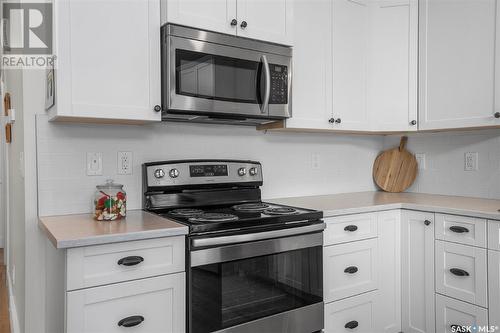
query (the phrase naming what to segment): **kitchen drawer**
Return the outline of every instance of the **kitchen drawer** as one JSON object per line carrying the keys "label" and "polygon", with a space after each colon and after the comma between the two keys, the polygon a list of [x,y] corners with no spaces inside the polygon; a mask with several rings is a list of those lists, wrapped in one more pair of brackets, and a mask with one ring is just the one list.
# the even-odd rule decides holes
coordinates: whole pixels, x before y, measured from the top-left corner
{"label": "kitchen drawer", "polygon": [[491,249],[496,250],[500,250],[500,221],[495,221],[489,220],[488,223],[488,248]]}
{"label": "kitchen drawer", "polygon": [[66,259],[67,281],[67,290],[72,290],[113,283],[185,271],[185,253],[184,236],[177,237],[171,237],[102,245],[68,249]]}
{"label": "kitchen drawer", "polygon": [[436,239],[444,240],[472,246],[486,247],[486,233],[487,225],[486,220],[477,218],[467,217],[453,215],[435,214],[435,221],[436,222],[435,233]]}
{"label": "kitchen drawer", "polygon": [[[178,273],[169,275],[80,290],[67,292],[67,308],[66,333],[121,333],[125,332],[144,333],[181,333],[185,331],[185,273]],[[135,326],[128,327],[118,324],[125,318],[135,322]]]}
{"label": "kitchen drawer", "polygon": [[374,312],[375,306],[375,294],[374,292],[360,295],[343,300],[331,303],[325,305],[325,326],[324,333],[339,333],[344,332],[371,333],[376,332]]}
{"label": "kitchen drawer", "polygon": [[464,302],[440,295],[436,295],[436,332],[442,333],[449,332],[477,332],[473,330],[452,330],[452,325],[456,325],[468,327],[476,325],[481,326],[488,326],[488,319],[487,310],[481,307],[470,304]]}
{"label": "kitchen drawer", "polygon": [[337,217],[326,218],[324,219],[327,225],[326,229],[324,232],[324,246],[343,243],[364,239],[367,239],[377,237],[377,213],[368,213],[366,214],[360,214]]}
{"label": "kitchen drawer", "polygon": [[436,241],[435,256],[436,292],[464,301],[475,304],[480,306],[487,307],[487,258],[485,249],[457,244],[441,241]]}
{"label": "kitchen drawer", "polygon": [[323,249],[324,283],[325,303],[348,297],[377,289],[378,273],[377,269],[378,247],[378,242],[377,238],[349,243],[326,247]]}

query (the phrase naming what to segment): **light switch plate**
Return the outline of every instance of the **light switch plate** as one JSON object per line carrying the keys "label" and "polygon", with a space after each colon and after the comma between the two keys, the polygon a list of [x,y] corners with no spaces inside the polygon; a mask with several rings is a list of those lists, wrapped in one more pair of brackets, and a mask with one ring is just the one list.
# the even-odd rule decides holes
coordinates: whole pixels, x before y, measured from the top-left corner
{"label": "light switch plate", "polygon": [[87,154],[87,175],[90,176],[96,176],[101,175],[103,174],[102,165],[102,153],[90,152],[88,153]]}

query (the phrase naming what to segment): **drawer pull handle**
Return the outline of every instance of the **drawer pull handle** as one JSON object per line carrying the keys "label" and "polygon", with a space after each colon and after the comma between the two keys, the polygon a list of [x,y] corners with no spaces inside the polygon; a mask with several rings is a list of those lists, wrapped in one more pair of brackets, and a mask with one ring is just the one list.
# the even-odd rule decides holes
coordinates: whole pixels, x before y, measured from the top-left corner
{"label": "drawer pull handle", "polygon": [[358,270],[359,269],[355,266],[349,266],[351,267],[347,267],[344,271],[345,273],[352,274],[356,273]]}
{"label": "drawer pull handle", "polygon": [[129,256],[121,259],[117,262],[119,266],[120,265],[127,266],[132,266],[137,265],[144,261],[144,258],[140,256]]}
{"label": "drawer pull handle", "polygon": [[118,326],[129,327],[133,327],[138,325],[142,323],[145,319],[144,317],[139,315],[134,315],[136,316],[125,317],[127,318],[122,319],[118,322]]}
{"label": "drawer pull handle", "polygon": [[450,272],[453,274],[457,276],[462,276],[460,277],[469,276],[469,273],[467,271],[460,269],[456,268],[452,268],[451,267]]}
{"label": "drawer pull handle", "polygon": [[357,230],[359,228],[355,225],[349,225],[345,227],[344,230],[346,231],[353,232]]}
{"label": "drawer pull handle", "polygon": [[461,226],[452,226],[448,229],[452,231],[452,232],[459,233],[468,233],[469,231],[470,230],[466,228]]}
{"label": "drawer pull handle", "polygon": [[356,329],[354,328],[358,327],[359,323],[356,321],[351,321],[347,323],[346,323],[344,327],[350,329]]}

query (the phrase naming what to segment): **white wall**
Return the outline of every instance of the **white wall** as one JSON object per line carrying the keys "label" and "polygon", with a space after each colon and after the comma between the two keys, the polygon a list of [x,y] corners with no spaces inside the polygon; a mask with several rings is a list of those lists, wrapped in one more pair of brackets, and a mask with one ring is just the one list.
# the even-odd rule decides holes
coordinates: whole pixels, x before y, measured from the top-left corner
{"label": "white wall", "polygon": [[[412,192],[481,197],[500,199],[500,129],[479,131],[417,134],[409,136],[408,149],[414,153],[426,153],[426,170],[421,170],[414,185],[408,190]],[[465,152],[478,152],[478,171],[464,171],[464,156]],[[389,136],[384,139],[384,146],[388,148],[399,145],[399,136]]]}
{"label": "white wall", "polygon": [[[191,158],[205,158],[252,159],[262,162],[264,175],[263,197],[268,198],[373,190],[371,171],[374,158],[381,149],[383,137],[370,137],[310,134],[262,133],[250,127],[173,123],[142,126],[92,125],[48,123],[46,115],[39,115],[37,120],[39,189],[39,213],[45,215],[90,212],[92,199],[96,184],[102,183],[109,177],[126,186],[129,208],[141,208],[141,163],[149,161]],[[86,152],[103,152],[104,175],[100,177],[86,175]],[[133,176],[117,176],[117,151],[133,151]],[[320,153],[320,169],[312,169],[311,153]]]}

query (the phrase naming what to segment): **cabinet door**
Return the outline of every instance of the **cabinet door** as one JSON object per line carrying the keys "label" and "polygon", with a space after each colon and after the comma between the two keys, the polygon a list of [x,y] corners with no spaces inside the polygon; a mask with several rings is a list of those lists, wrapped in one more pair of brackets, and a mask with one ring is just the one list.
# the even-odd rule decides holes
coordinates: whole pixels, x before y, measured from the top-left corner
{"label": "cabinet door", "polygon": [[378,213],[378,232],[379,256],[378,260],[379,274],[379,288],[377,294],[374,311],[376,327],[379,329],[375,332],[386,333],[396,333],[401,332],[401,211],[397,210]]}
{"label": "cabinet door", "polygon": [[236,25],[231,25],[232,19],[237,19],[236,8],[236,0],[164,0],[162,3],[162,23],[173,23],[212,31],[230,34],[236,34]]}
{"label": "cabinet door", "polygon": [[[462,332],[477,332],[482,330],[486,332],[483,327],[488,326],[488,313],[487,309],[451,298],[436,294],[436,331],[445,333]],[[473,326],[480,327],[475,329],[474,330]],[[496,330],[489,330],[490,332],[494,332]]]}
{"label": "cabinet door", "polygon": [[500,125],[500,119],[494,118],[495,52],[496,0],[482,0],[444,1],[420,0],[420,78],[419,129],[434,129],[474,127]]}
{"label": "cabinet door", "polygon": [[[185,331],[185,273],[175,274],[121,283],[69,292],[67,294],[67,304],[66,333],[117,333],[129,330],[139,333],[154,333],[158,332],[173,333],[181,333]],[[124,320],[134,326],[124,326]]]}
{"label": "cabinet door", "polygon": [[431,333],[435,332],[434,277],[434,214],[430,213],[404,210],[402,214],[402,289],[402,330],[406,333],[414,332],[425,333]]}
{"label": "cabinet door", "polygon": [[500,327],[500,299],[498,295],[500,295],[500,252],[491,250],[488,250],[488,276],[489,300],[489,326],[495,326]]}
{"label": "cabinet door", "polygon": [[286,128],[302,128],[325,129],[333,127],[328,121],[332,116],[332,66],[331,33],[332,17],[332,0],[315,0],[313,5],[307,0],[294,0],[294,46],[293,55],[292,118],[286,120]]}
{"label": "cabinet door", "polygon": [[415,0],[404,1],[386,0],[379,1],[359,0],[334,0],[333,21],[333,117],[336,121],[332,128],[342,130],[375,130],[380,131],[403,130],[416,130],[416,126],[411,125],[412,120],[416,120],[417,104],[417,24],[418,6]]}
{"label": "cabinet door", "polygon": [[79,0],[57,0],[55,4],[55,29],[57,64],[57,81],[56,106],[50,110],[51,120],[58,116],[61,120],[80,119],[102,119],[108,121],[124,120],[130,122],[161,121],[161,112],[154,112],[154,107],[161,104],[160,73],[160,0],[129,0],[117,5],[115,0],[99,0],[95,1]]}
{"label": "cabinet door", "polygon": [[292,45],[293,13],[293,5],[292,0],[237,0],[237,15],[238,21],[237,30],[237,34],[244,37],[272,42],[288,45]]}

